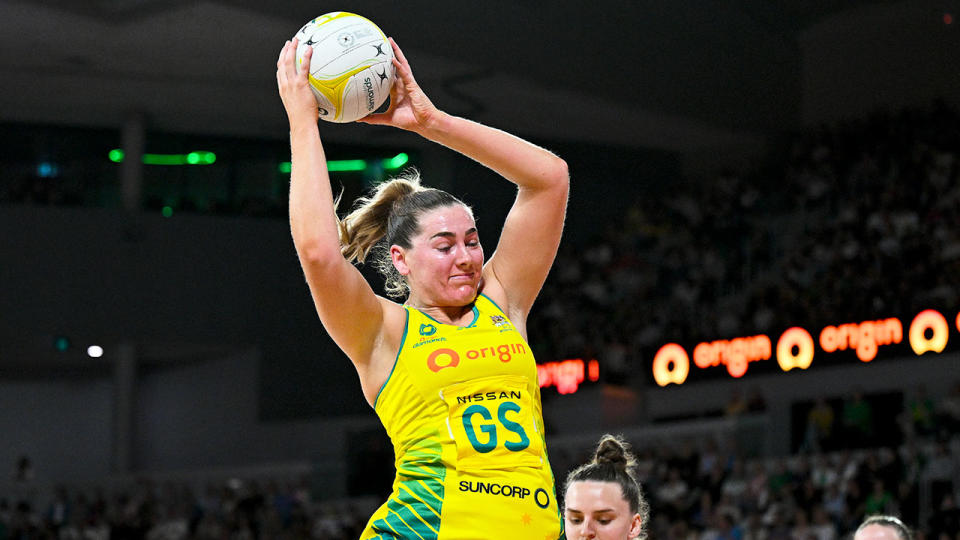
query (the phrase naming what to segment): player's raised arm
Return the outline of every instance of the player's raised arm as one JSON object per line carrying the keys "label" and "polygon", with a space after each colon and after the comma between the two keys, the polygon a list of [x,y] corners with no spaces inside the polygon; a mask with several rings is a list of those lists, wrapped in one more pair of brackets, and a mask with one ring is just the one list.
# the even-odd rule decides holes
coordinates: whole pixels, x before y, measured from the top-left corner
{"label": "player's raised arm", "polygon": [[277,63],[277,79],[279,92],[288,116],[290,127],[291,161],[291,181],[289,207],[291,233],[319,316],[324,326],[335,341],[361,371],[369,361],[382,326],[383,308],[379,299],[357,269],[342,256],[338,227],[325,156],[317,125],[318,115],[317,103],[310,89],[307,74],[313,49],[306,48],[302,66],[296,66],[296,40],[285,43]]}
{"label": "player's raised arm", "polygon": [[566,163],[554,154],[509,133],[439,111],[418,86],[408,62],[400,48],[392,40],[395,56],[394,64],[397,76],[390,109],[382,115],[373,115],[362,120],[367,123],[391,125],[412,131],[461,153],[492,169],[519,187],[517,197],[507,217],[497,248],[484,269],[485,293],[503,303],[505,310],[522,324],[545,280],[554,259],[561,236],[569,188],[569,176]]}
{"label": "player's raised arm", "polygon": [[445,116],[429,131],[426,136],[460,152],[489,167],[518,186],[517,196],[506,218],[498,244],[484,271],[488,296],[502,294],[505,310],[518,323],[523,324],[546,278],[559,246],[565,215],[569,186],[568,170],[564,161],[546,150],[505,132],[461,118]]}

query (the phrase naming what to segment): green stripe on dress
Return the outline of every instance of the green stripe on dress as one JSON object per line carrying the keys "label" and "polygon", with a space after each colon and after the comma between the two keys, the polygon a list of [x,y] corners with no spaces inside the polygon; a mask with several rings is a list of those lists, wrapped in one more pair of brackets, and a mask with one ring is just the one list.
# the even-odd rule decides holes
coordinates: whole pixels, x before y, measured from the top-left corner
{"label": "green stripe on dress", "polygon": [[[387,503],[389,511],[387,515],[384,519],[391,528],[399,533],[401,538],[413,540],[426,540],[437,537],[433,535],[424,536],[408,525],[406,520],[396,511],[397,504],[392,500]],[[405,511],[407,520],[415,521],[415,517]]]}
{"label": "green stripe on dress", "polygon": [[446,469],[441,461],[441,443],[433,437],[425,437],[409,447],[403,455],[403,461],[397,464],[398,478],[398,491],[392,494],[386,505],[389,513],[386,517],[376,520],[373,524],[373,532],[390,537],[392,532],[398,538],[413,540],[435,540],[438,536],[440,527]]}
{"label": "green stripe on dress", "polygon": [[440,506],[442,501],[435,497],[432,491],[422,488],[416,482],[400,483],[401,489],[406,490],[420,505],[425,507],[431,511],[437,518],[440,518]]}
{"label": "green stripe on dress", "polygon": [[420,537],[435,537],[438,533],[439,522],[432,524],[427,521],[437,521],[439,516],[426,511],[429,508],[421,502],[414,499],[412,504],[406,502],[404,496],[393,501],[397,510],[397,515],[402,518],[405,524],[414,530]]}

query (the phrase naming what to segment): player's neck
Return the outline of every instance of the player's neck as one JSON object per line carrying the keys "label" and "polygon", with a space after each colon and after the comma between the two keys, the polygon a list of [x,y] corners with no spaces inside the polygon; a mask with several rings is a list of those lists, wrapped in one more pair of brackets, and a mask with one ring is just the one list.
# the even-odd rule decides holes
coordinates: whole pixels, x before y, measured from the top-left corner
{"label": "player's neck", "polygon": [[406,305],[414,308],[430,317],[440,323],[458,326],[465,326],[471,324],[473,317],[473,302],[463,306],[443,306],[429,305],[414,298],[407,299]]}

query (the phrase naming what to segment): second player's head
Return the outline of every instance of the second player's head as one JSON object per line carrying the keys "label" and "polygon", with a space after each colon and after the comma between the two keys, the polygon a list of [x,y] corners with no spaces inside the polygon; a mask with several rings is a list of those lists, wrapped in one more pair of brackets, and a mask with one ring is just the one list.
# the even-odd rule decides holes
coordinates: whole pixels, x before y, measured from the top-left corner
{"label": "second player's head", "polygon": [[854,540],[913,540],[913,535],[909,528],[897,517],[888,515],[874,515],[866,518],[854,533]]}
{"label": "second player's head", "polygon": [[564,513],[566,536],[572,540],[586,539],[609,540],[644,539],[649,508],[634,473],[635,461],[628,450],[628,446],[622,439],[606,434],[599,443],[592,461],[579,467],[568,475],[564,491]]}

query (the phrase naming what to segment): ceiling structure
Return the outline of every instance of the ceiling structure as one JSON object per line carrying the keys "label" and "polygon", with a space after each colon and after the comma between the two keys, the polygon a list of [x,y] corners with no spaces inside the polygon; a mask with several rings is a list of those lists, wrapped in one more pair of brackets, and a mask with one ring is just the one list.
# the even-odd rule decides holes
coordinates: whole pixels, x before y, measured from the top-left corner
{"label": "ceiling structure", "polygon": [[[441,108],[533,137],[687,151],[734,142],[751,142],[769,131],[797,124],[799,103],[797,34],[804,28],[840,10],[883,2],[876,0],[811,0],[707,2],[615,1],[592,6],[581,1],[561,0],[548,3],[492,0],[483,3],[356,0],[348,8],[375,21],[404,48],[421,85]],[[264,2],[259,0],[6,0],[0,8],[0,121],[33,122],[120,127],[126,114],[145,112],[152,130],[281,138],[286,133],[285,118],[275,87],[275,59],[281,45],[306,20],[344,6],[313,1]],[[323,130],[327,140],[386,144],[397,136],[390,130],[348,124]]]}

